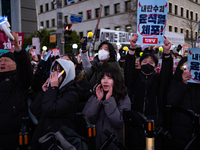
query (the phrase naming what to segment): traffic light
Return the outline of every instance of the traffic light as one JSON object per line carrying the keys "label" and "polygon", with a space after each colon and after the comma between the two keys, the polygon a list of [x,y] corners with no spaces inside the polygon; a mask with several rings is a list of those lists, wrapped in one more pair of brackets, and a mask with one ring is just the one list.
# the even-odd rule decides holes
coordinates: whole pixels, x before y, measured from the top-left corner
{"label": "traffic light", "polygon": [[69,42],[73,39],[70,37],[70,35],[72,32],[70,29],[72,25],[73,24],[65,24],[64,27],[64,32],[65,44],[71,43]]}

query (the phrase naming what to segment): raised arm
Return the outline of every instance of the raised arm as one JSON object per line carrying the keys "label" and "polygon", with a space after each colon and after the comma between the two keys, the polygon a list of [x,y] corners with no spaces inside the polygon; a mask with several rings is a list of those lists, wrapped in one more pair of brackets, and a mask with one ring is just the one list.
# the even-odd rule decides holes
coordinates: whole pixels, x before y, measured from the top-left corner
{"label": "raised arm", "polygon": [[14,32],[11,31],[11,33],[15,39],[15,40],[11,42],[15,47],[14,55],[16,60],[17,68],[17,81],[21,88],[26,90],[30,87],[32,78],[32,69],[29,56],[28,55],[24,49],[21,49],[21,45],[20,47],[18,39],[18,34]]}

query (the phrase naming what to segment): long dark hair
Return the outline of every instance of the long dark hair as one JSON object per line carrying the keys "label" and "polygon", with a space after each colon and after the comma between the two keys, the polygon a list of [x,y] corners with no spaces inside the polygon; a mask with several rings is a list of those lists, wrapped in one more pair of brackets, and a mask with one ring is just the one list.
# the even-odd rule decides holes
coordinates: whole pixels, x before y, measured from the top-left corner
{"label": "long dark hair", "polygon": [[[101,80],[104,76],[105,75],[112,78],[114,82],[113,86],[113,90],[112,95],[115,99],[117,104],[117,106],[120,99],[122,99],[123,100],[127,94],[127,89],[124,83],[124,78],[123,78],[121,73],[117,70],[114,68],[111,67],[104,69],[101,73],[98,80],[97,85],[101,84]],[[96,86],[95,88],[95,96],[96,94]]]}

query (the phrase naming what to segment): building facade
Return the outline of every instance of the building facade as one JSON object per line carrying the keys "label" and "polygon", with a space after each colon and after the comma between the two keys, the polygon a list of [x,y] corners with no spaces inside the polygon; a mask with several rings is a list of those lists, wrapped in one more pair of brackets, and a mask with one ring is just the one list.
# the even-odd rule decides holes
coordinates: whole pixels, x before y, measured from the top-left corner
{"label": "building facade", "polygon": [[[136,32],[136,0],[129,1],[123,0],[75,0],[72,2],[68,3],[67,0],[62,0],[63,8],[62,6],[63,18],[63,23],[72,23],[72,30],[76,30],[80,37],[86,36],[89,31],[95,32],[94,31],[97,21],[100,4],[102,5],[102,10],[101,19],[99,25],[99,29],[102,28],[113,30],[131,32]],[[168,0],[168,13],[167,26],[166,31],[185,34],[185,37],[188,37],[188,40],[192,35],[192,38],[196,38],[198,34],[198,24],[200,9],[200,0]],[[54,4],[53,0],[36,0],[37,4],[39,25],[49,30],[56,29],[57,24],[56,11],[56,4]],[[73,14],[82,15],[82,23],[73,23],[70,20],[70,16]],[[192,23],[193,27],[190,27]],[[97,38],[99,36],[97,32]]]}
{"label": "building facade", "polygon": [[37,30],[37,25],[36,8],[35,1],[31,0],[0,0],[0,15],[3,16],[5,16],[4,15],[8,17],[8,20],[11,26],[11,30],[15,32],[20,32],[25,33],[25,37],[28,37]]}

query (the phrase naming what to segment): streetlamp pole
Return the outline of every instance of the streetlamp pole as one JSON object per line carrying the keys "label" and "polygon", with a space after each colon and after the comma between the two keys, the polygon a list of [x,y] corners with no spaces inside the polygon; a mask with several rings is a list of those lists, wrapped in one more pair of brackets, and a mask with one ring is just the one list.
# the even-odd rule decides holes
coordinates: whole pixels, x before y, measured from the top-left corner
{"label": "streetlamp pole", "polygon": [[62,0],[56,0],[57,7],[56,12],[57,10],[57,48],[61,49],[60,50],[60,54],[63,55],[64,53],[64,43],[62,43],[63,35],[63,19],[62,4]]}

